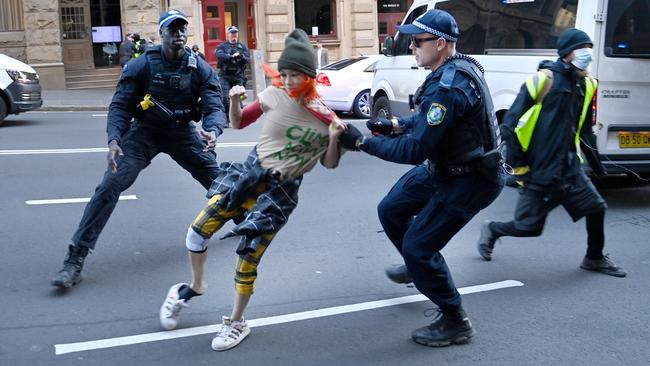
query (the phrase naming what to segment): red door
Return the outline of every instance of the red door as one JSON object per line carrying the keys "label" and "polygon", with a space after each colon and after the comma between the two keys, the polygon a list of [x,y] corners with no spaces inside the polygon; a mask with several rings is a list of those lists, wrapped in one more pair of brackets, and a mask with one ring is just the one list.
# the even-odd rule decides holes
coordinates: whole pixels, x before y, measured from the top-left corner
{"label": "red door", "polygon": [[379,13],[378,16],[379,40],[380,44],[382,44],[385,38],[388,36],[394,37],[396,33],[396,26],[400,25],[406,13]]}
{"label": "red door", "polygon": [[202,14],[204,30],[204,46],[206,59],[211,65],[215,66],[217,63],[217,59],[215,53],[216,47],[225,40],[224,17],[224,0],[202,0]]}
{"label": "red door", "polygon": [[256,43],[255,20],[254,13],[255,15],[255,10],[254,6],[255,0],[246,0],[246,13],[247,35],[247,45],[249,49],[256,49],[257,47]]}

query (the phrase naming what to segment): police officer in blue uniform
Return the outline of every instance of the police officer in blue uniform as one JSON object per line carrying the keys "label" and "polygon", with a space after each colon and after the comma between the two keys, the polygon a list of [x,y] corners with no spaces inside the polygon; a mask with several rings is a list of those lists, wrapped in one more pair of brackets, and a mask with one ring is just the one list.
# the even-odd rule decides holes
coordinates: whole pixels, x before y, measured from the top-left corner
{"label": "police officer in blue uniform", "polygon": [[500,139],[497,122],[489,91],[483,77],[483,69],[477,61],[454,50],[460,34],[455,20],[449,13],[439,10],[429,10],[410,24],[397,27],[401,34],[411,35],[410,49],[414,52],[418,66],[430,66],[432,71],[414,98],[419,111],[413,115],[390,120],[370,119],[367,126],[378,136],[367,138],[350,124],[340,139],[346,148],[362,151],[388,161],[405,164],[419,164],[402,176],[378,206],[379,219],[388,237],[404,258],[405,265],[386,270],[390,280],[401,283],[413,282],[417,289],[438,306],[438,313],[432,324],[415,330],[412,334],[413,341],[428,346],[442,346],[466,342],[475,332],[462,306],[460,297],[444,259],[440,252],[454,235],[464,227],[474,215],[491,203],[501,192],[504,181],[499,150]]}
{"label": "police officer in blue uniform", "polygon": [[[186,45],[188,20],[184,14],[176,10],[170,10],[161,16],[159,22],[162,45],[148,48],[144,56],[136,58],[125,65],[109,108],[107,123],[108,147],[108,167],[103,179],[86,207],[78,228],[73,237],[62,268],[50,282],[54,286],[66,288],[81,282],[81,272],[86,255],[94,248],[99,235],[109,218],[122,192],[132,185],[138,175],[158,153],[166,153],[208,190],[219,170],[214,149],[218,137],[227,123],[221,100],[221,89],[214,71],[206,62],[196,57]],[[202,116],[202,128],[196,129],[191,121],[199,121]]]}
{"label": "police officer in blue uniform", "polygon": [[230,26],[228,29],[228,40],[220,44],[215,51],[218,59],[219,69],[219,78],[224,92],[222,96],[226,114],[228,116],[230,99],[227,94],[233,86],[237,85],[246,86],[245,69],[250,60],[249,49],[242,43],[238,39],[239,32],[237,26]]}

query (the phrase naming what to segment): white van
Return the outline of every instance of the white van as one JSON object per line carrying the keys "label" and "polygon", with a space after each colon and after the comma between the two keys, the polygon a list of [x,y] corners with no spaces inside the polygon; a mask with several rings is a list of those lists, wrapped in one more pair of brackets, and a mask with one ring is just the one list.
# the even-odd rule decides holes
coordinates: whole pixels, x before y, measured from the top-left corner
{"label": "white van", "polygon": [[28,65],[20,61],[0,53],[0,125],[8,114],[17,114],[38,108],[42,105],[41,90],[38,75],[34,69]]}
{"label": "white van", "polygon": [[[514,100],[527,76],[535,72],[541,60],[554,60],[558,57],[555,49],[557,38],[563,30],[574,27],[585,31],[594,41],[594,60],[590,68],[592,76],[600,80],[596,97],[597,114],[593,124],[600,158],[607,173],[635,173],[645,175],[650,174],[650,0],[449,0],[445,1],[415,0],[406,15],[402,24],[408,24],[428,10],[435,8],[447,11],[455,17],[462,32],[456,51],[472,55],[483,65],[486,71],[485,76],[491,91],[498,118],[501,119]],[[377,63],[371,94],[373,105],[373,117],[410,114],[409,99],[430,71],[423,68],[418,68],[409,48],[409,37],[398,32],[391,46],[385,47],[385,57]]]}

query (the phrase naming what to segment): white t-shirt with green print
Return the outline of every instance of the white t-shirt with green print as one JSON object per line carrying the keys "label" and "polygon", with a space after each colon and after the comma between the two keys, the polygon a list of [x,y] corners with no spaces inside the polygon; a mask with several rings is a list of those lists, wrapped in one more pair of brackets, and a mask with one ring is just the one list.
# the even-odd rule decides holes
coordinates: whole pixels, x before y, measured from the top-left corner
{"label": "white t-shirt with green print", "polygon": [[[293,178],[301,175],[311,170],[327,149],[329,142],[328,126],[287,94],[284,90],[274,87],[269,87],[259,94],[258,98],[265,117],[264,122],[257,146],[257,151],[262,167],[279,171],[282,179]],[[322,112],[329,113],[325,108],[317,108]],[[323,103],[318,100],[313,103]]]}

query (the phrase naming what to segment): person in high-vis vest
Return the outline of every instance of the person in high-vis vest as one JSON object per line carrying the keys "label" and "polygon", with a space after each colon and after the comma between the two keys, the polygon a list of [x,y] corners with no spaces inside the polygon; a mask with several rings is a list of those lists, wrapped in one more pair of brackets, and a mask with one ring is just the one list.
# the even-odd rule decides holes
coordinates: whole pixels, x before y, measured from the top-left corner
{"label": "person in high-vis vest", "polygon": [[581,164],[580,141],[591,134],[592,108],[593,98],[598,82],[590,77],[587,70],[592,60],[592,41],[585,32],[572,28],[563,32],[558,39],[557,46],[559,59],[527,79],[503,120],[502,135],[507,145],[507,162],[513,169],[521,188],[514,215],[514,220],[509,222],[484,222],[478,243],[479,254],[487,261],[491,261],[496,240],[502,236],[533,237],[541,235],[547,215],[558,205],[562,205],[574,221],[586,217],[587,241],[587,251],[580,268],[618,277],[625,277],[627,273],[604,254],[604,218],[607,205],[583,170]]}

